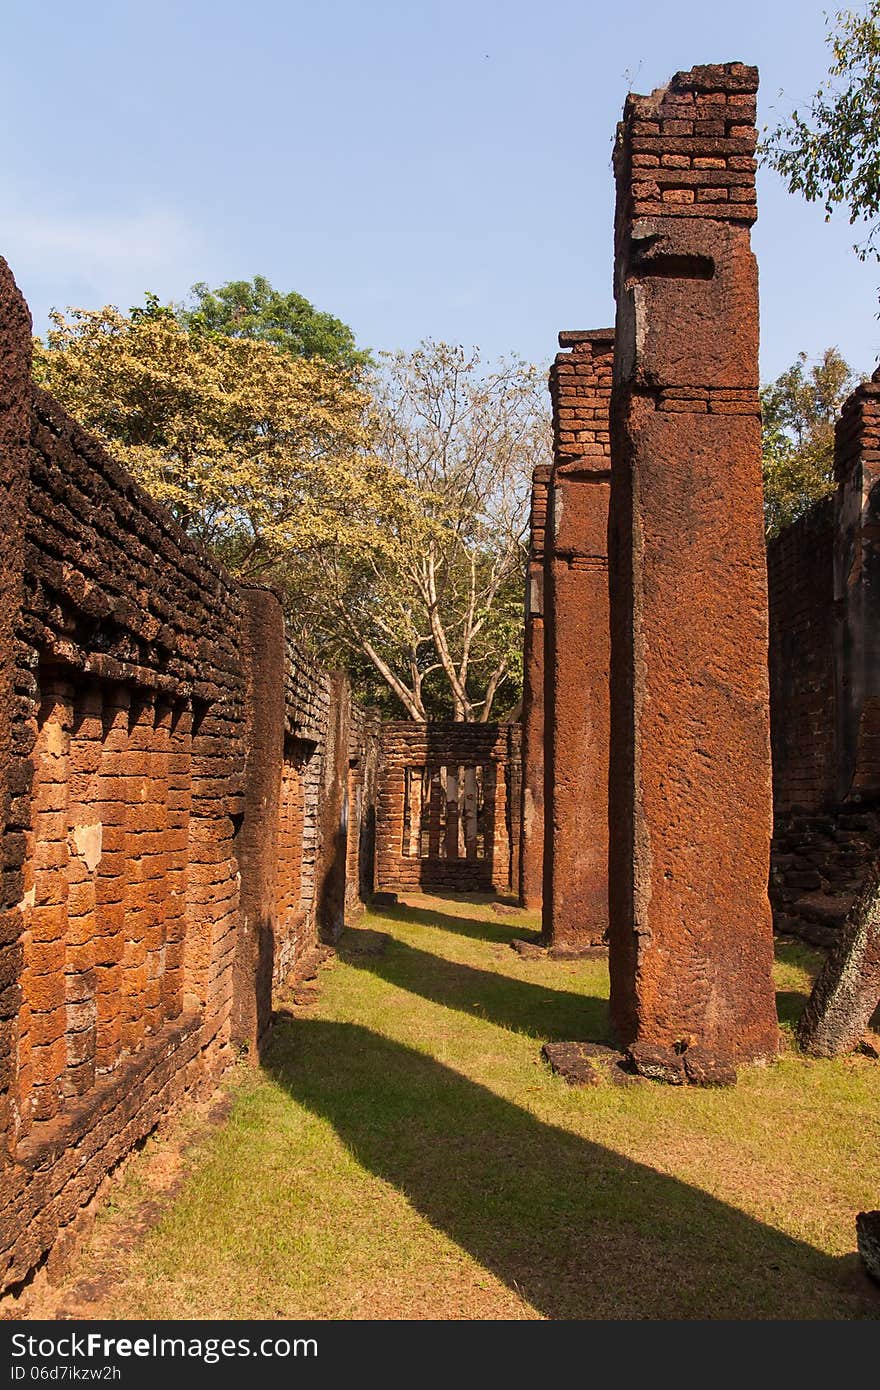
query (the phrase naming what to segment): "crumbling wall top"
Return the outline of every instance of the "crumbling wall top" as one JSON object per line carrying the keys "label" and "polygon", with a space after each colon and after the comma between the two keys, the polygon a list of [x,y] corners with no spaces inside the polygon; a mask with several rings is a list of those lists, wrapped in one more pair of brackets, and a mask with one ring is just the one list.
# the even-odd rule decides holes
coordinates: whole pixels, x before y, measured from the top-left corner
{"label": "crumbling wall top", "polygon": [[751,224],[757,215],[754,189],[758,69],[738,62],[697,67],[676,74],[668,84],[646,96],[630,93],[625,102],[623,121],[618,125],[614,161],[619,186],[623,186],[631,199],[631,217],[701,217]]}

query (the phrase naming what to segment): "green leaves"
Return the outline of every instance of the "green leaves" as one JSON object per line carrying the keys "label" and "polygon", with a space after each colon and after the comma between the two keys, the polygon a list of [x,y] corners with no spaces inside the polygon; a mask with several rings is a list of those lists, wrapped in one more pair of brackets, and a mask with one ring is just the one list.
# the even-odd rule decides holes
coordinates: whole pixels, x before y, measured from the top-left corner
{"label": "green leaves", "polygon": [[360,504],[365,486],[381,484],[370,449],[369,400],[346,372],[320,359],[299,359],[263,340],[187,331],[171,311],[148,294],[145,307],[126,316],[111,305],[99,311],[71,310],[66,318],[56,311],[46,343],[35,342],[34,375],[87,429],[92,430],[193,536],[211,546],[238,572],[251,577],[263,574],[283,555],[310,550],[344,525],[346,513]]}
{"label": "green leaves", "polygon": [[818,362],[809,367],[806,353],[799,354],[797,361],[774,382],[761,389],[765,528],[768,539],[793,522],[822,497],[829,495],[834,489],[834,425],[842,403],[855,383],[855,376],[836,348],[828,348]]}
{"label": "green leaves", "polygon": [[867,225],[866,237],[853,247],[863,261],[870,255],[880,260],[876,220],[880,204],[880,0],[870,0],[865,12],[841,11],[828,18],[829,32],[826,40],[833,54],[828,81],[816,91],[805,117],[796,110],[767,135],[759,148],[763,161],[785,177],[790,191],[800,193],[809,201],[823,201],[827,218],[838,205],[848,210],[851,225],[863,219]]}
{"label": "green leaves", "polygon": [[353,331],[334,315],[316,310],[308,300],[296,292],[283,293],[275,289],[265,277],[257,276],[251,281],[232,281],[213,291],[202,281],[192,287],[193,305],[179,309],[179,320],[185,328],[198,333],[215,333],[237,338],[248,338],[270,343],[292,356],[310,359],[317,357],[351,371],[359,370],[371,364],[370,352],[357,350]]}

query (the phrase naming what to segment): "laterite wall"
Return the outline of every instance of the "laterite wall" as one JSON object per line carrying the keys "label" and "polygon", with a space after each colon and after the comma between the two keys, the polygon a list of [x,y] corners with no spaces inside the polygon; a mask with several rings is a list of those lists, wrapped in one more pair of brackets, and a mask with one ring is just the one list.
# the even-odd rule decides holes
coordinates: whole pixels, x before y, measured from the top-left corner
{"label": "laterite wall", "polygon": [[[272,592],[239,587],[54,400],[30,385],[30,317],[6,264],[0,260],[0,479],[3,507],[0,626],[0,765],[3,781],[3,895],[0,944],[0,1291],[18,1283],[48,1255],[57,1262],[87,1220],[89,1203],[101,1182],[183,1095],[211,1083],[240,1047],[256,1055],[270,1021],[272,993],[317,935],[332,942],[370,875],[360,825],[375,824],[371,799],[378,741],[373,721],[352,709],[346,678],[319,670],[286,632],[281,605]],[[352,883],[348,883],[350,845],[357,845]]]}
{"label": "laterite wall", "polygon": [[[387,891],[509,892],[518,890],[515,849],[519,841],[520,726],[515,724],[419,723],[400,721],[383,724],[377,793],[376,886]],[[464,804],[468,769],[481,769],[481,786],[475,836],[467,837]],[[458,801],[452,801],[447,779],[450,769],[457,778]],[[412,791],[420,776],[428,794]]]}

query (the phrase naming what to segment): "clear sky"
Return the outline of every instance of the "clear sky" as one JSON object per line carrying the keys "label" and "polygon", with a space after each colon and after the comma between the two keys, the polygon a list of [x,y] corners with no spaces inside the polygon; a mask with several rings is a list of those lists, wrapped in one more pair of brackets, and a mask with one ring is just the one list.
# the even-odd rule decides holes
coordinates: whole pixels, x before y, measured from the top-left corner
{"label": "clear sky", "polygon": [[[6,8],[0,82],[4,137],[0,151],[0,243],[42,329],[49,306],[134,304],[146,288],[177,301],[199,278],[215,284],[260,273],[351,323],[361,346],[407,348],[426,336],[479,345],[487,357],[511,350],[542,364],[555,352],[557,330],[612,324],[611,245],[613,195],[609,152],[626,90],[649,91],[696,62],[757,62],[762,78],[759,124],[769,123],[812,94],[827,69],[823,12],[816,0],[632,1],[618,5],[582,0],[233,0],[12,1]],[[762,378],[778,375],[802,349],[813,355],[834,343],[859,371],[872,371],[880,348],[877,295],[880,265],[859,263],[844,213],[826,223],[821,209],[787,193],[776,174],[761,172],[755,244],[762,277]]]}

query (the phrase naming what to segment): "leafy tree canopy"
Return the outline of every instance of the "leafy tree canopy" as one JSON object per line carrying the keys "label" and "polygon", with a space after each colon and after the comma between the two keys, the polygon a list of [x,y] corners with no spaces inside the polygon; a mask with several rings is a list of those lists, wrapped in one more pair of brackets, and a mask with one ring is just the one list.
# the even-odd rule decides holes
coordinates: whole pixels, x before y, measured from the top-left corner
{"label": "leafy tree canopy", "polygon": [[54,313],[47,340],[35,342],[35,378],[110,449],[194,537],[212,546],[234,573],[275,585],[286,594],[289,617],[325,659],[345,662],[364,696],[383,693],[387,707],[417,718],[487,719],[519,698],[525,550],[531,471],[549,458],[549,425],[543,374],[514,358],[483,370],[477,353],[428,341],[412,353],[383,356],[381,369],[360,377],[317,356],[304,359],[263,338],[187,328],[167,305],[150,295],[127,315],[112,307]]}
{"label": "leafy tree canopy", "polygon": [[273,344],[296,358],[320,358],[349,370],[356,370],[370,364],[370,353],[356,349],[353,331],[332,314],[316,310],[307,299],[295,292],[283,293],[275,289],[265,277],[257,276],[251,281],[231,281],[215,290],[202,281],[191,287],[192,303],[177,311],[181,324],[191,331],[217,333],[237,338],[248,338]]}
{"label": "leafy tree canopy", "polygon": [[369,400],[347,373],[319,358],[297,358],[259,339],[187,332],[170,309],[148,294],[144,306],[125,315],[111,305],[99,311],[71,309],[67,317],[54,311],[46,341],[35,340],[34,376],[77,420],[101,439],[187,531],[216,550],[234,570],[249,578],[265,574],[281,555],[308,550],[335,534],[369,489],[390,480],[370,450]]}
{"label": "leafy tree canopy", "polygon": [[854,374],[837,349],[832,347],[826,350],[819,361],[809,366],[806,353],[800,353],[795,363],[761,391],[765,528],[769,539],[797,519],[817,501],[834,490],[834,426],[842,404],[855,384]]}
{"label": "leafy tree canopy", "polygon": [[377,420],[376,453],[402,485],[383,494],[384,510],[373,515],[373,541],[352,547],[343,536],[323,549],[321,565],[294,566],[287,573],[298,607],[329,653],[355,668],[367,661],[411,718],[442,717],[481,722],[514,705],[520,693],[524,579],[531,474],[536,465],[550,461],[550,433],[544,373],[518,359],[503,359],[484,369],[477,351],[428,339],[411,353],[386,354],[371,381]]}
{"label": "leafy tree canopy", "polygon": [[760,148],[764,160],[787,180],[790,192],[799,192],[809,201],[823,201],[827,218],[838,205],[848,210],[851,224],[863,219],[867,222],[866,238],[854,247],[863,260],[870,254],[880,260],[880,249],[876,243],[878,210],[880,206],[880,0],[870,0],[863,12],[840,11],[827,19],[829,30],[826,40],[833,54],[827,81],[815,93],[804,116],[797,110],[770,132]]}

